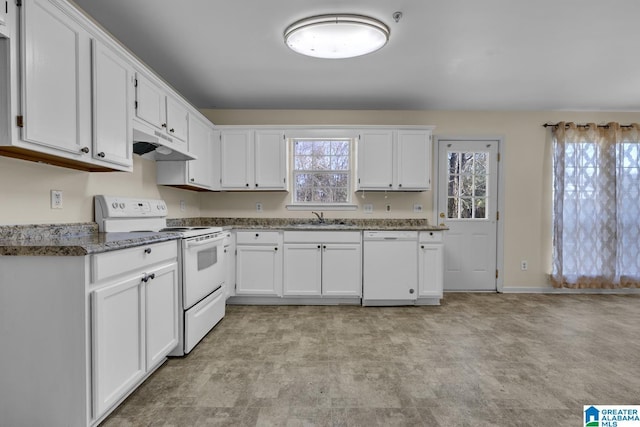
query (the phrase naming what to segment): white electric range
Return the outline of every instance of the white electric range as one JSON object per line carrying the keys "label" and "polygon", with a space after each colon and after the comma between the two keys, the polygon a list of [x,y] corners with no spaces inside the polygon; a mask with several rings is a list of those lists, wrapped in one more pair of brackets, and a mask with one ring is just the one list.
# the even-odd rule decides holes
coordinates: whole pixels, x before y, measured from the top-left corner
{"label": "white electric range", "polygon": [[174,356],[182,356],[190,352],[205,335],[225,316],[225,263],[224,240],[226,234],[221,227],[166,227],[167,206],[163,200],[155,199],[130,198],[99,195],[95,197],[95,219],[101,232],[156,232],[180,233],[179,252],[179,275],[180,279],[179,294],[179,344],[169,355]]}

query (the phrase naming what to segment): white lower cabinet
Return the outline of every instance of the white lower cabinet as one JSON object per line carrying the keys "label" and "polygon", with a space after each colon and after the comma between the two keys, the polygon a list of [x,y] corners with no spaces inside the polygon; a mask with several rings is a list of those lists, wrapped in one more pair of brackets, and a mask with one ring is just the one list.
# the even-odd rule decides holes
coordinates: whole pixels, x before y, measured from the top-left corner
{"label": "white lower cabinet", "polygon": [[257,296],[282,296],[282,235],[280,232],[264,231],[252,232],[238,231],[236,235],[236,295]]}
{"label": "white lower cabinet", "polygon": [[307,232],[287,231],[284,235],[284,263],[283,292],[284,296],[301,297],[313,296],[356,297],[361,297],[361,239],[360,232],[319,232],[311,231]]}
{"label": "white lower cabinet", "polygon": [[93,371],[92,376],[94,413],[99,416],[115,403],[143,377],[146,371],[145,356],[145,317],[144,290],[140,277],[135,277],[93,292],[91,297],[92,307],[92,337]]}
{"label": "white lower cabinet", "polygon": [[5,349],[0,366],[0,426],[96,426],[130,393],[159,366],[178,341],[178,310],[177,241],[168,241],[131,248],[83,256],[0,256],[0,324],[12,327],[0,329],[0,341]]}
{"label": "white lower cabinet", "polygon": [[435,303],[439,303],[439,301],[443,296],[443,232],[439,231],[437,232],[421,232],[419,236],[419,253],[418,260],[419,266],[418,279],[419,283],[418,288],[418,298],[424,298],[433,299]]}

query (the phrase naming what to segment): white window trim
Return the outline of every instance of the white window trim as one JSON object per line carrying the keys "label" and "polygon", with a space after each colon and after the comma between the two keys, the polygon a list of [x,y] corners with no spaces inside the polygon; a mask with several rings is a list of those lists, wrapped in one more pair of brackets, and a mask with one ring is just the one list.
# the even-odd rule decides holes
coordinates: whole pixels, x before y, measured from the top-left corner
{"label": "white window trim", "polygon": [[[287,142],[289,145],[289,157],[288,161],[290,165],[289,179],[291,183],[291,203],[285,206],[287,210],[298,211],[311,211],[315,210],[340,211],[349,211],[358,210],[359,206],[353,203],[354,197],[356,191],[355,182],[355,178],[356,137],[346,132],[342,134],[338,133],[334,130],[327,130],[326,134],[314,132],[310,135],[296,134],[288,137]],[[295,158],[293,146],[296,140],[311,139],[339,139],[346,139],[350,140],[349,164],[349,200],[344,203],[321,203],[295,202],[295,166],[294,162]]]}

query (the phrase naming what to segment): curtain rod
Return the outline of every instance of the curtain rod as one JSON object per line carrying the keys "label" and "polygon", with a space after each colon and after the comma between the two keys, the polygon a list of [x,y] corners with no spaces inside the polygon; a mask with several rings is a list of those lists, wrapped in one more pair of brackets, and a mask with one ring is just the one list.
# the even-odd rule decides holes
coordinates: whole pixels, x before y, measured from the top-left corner
{"label": "curtain rod", "polygon": [[[558,127],[559,123],[552,124],[546,123],[542,125],[542,126],[546,128],[549,127]],[[578,124],[575,126],[580,127],[588,127],[591,125],[587,124]],[[620,125],[621,128],[631,128],[635,125]],[[607,125],[596,125],[598,127],[607,129],[611,126]],[[568,122],[565,126],[565,128],[569,128],[571,123],[572,124],[574,123],[572,122]]]}

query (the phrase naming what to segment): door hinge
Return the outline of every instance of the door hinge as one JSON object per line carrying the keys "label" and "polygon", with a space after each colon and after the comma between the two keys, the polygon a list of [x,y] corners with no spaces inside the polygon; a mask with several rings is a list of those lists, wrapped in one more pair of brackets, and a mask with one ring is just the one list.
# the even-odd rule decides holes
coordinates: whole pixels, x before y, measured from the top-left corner
{"label": "door hinge", "polygon": [[497,153],[497,161],[499,162],[501,158],[501,157],[500,153]]}
{"label": "door hinge", "polygon": [[134,87],[138,88],[136,87],[138,87],[138,80],[136,79],[134,79]]}
{"label": "door hinge", "polygon": [[138,107],[138,102],[136,101],[134,101],[134,109],[137,109]]}
{"label": "door hinge", "polygon": [[499,211],[497,211],[496,214],[496,220],[498,221],[500,218]]}
{"label": "door hinge", "polygon": [[360,177],[359,179],[358,177],[358,183],[362,182],[361,181]]}
{"label": "door hinge", "polygon": [[6,0],[5,3],[5,14],[8,14],[8,0]]}
{"label": "door hinge", "polygon": [[[21,7],[22,5],[22,0],[16,0],[16,5],[17,7]],[[8,12],[8,7],[7,9],[7,14]]]}
{"label": "door hinge", "polygon": [[22,115],[18,115],[16,118],[16,123],[17,127],[23,128],[24,126],[24,119]]}
{"label": "door hinge", "polygon": [[283,178],[283,183],[287,184],[286,183],[286,178]]}
{"label": "door hinge", "polygon": [[499,275],[499,271],[500,270],[496,269],[496,277],[495,275],[496,279],[498,279]]}

